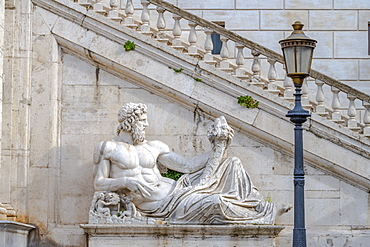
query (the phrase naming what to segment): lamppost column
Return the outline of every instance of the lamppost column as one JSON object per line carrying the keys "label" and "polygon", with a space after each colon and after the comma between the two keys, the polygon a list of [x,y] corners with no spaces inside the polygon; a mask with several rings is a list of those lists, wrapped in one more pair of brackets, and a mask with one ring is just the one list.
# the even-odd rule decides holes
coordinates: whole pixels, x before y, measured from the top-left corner
{"label": "lamppost column", "polygon": [[306,118],[310,116],[309,112],[303,109],[301,103],[301,84],[295,84],[296,93],[295,94],[295,105],[294,109],[288,112],[287,117],[290,117],[291,122],[295,123],[294,134],[295,155],[294,156],[294,218],[293,241],[293,247],[306,247],[306,233],[305,224],[304,191],[304,186],[305,180],[304,176],[303,153],[303,131],[302,124],[308,120]]}

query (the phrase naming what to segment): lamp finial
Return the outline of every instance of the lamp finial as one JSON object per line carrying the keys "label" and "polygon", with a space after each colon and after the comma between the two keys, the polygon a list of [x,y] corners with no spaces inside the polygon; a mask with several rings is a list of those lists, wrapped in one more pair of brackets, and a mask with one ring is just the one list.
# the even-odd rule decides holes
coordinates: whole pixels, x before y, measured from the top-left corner
{"label": "lamp finial", "polygon": [[302,29],[304,25],[304,23],[303,25],[300,21],[296,21],[293,25],[292,23],[293,28],[295,31],[298,30],[302,30]]}

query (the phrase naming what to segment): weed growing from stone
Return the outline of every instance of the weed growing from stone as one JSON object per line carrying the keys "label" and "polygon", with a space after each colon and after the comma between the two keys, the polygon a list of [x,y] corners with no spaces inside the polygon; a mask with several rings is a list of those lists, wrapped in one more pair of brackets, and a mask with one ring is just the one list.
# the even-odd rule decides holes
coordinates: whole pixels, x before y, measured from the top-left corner
{"label": "weed growing from stone", "polygon": [[183,68],[179,68],[181,69],[173,69],[175,73],[181,73],[183,70]]}
{"label": "weed growing from stone", "polygon": [[169,169],[168,168],[167,173],[162,173],[160,174],[164,177],[170,178],[176,181],[184,174],[179,172]]}
{"label": "weed growing from stone", "polygon": [[252,96],[247,95],[245,96],[241,96],[237,98],[238,100],[238,104],[242,105],[240,106],[245,106],[247,108],[254,108],[258,107],[259,103],[260,102],[252,98]]}
{"label": "weed growing from stone", "polygon": [[125,50],[128,51],[135,50],[136,44],[135,46],[134,42],[130,41],[126,41],[124,45]]}

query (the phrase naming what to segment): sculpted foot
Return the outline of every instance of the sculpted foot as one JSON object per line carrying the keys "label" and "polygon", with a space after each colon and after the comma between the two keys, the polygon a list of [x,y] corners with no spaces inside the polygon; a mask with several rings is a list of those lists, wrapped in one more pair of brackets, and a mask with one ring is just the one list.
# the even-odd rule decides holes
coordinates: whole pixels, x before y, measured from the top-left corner
{"label": "sculpted foot", "polygon": [[292,210],[293,205],[291,204],[279,204],[278,206],[278,210],[276,216],[280,216],[285,213],[289,211],[291,208]]}

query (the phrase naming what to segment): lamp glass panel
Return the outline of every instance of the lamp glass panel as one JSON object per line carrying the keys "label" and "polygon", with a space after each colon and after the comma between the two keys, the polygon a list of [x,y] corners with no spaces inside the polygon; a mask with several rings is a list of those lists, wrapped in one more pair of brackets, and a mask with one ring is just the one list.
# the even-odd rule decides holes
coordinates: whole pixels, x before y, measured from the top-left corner
{"label": "lamp glass panel", "polygon": [[283,50],[286,67],[287,74],[295,73],[296,72],[295,59],[295,54],[294,56],[295,51],[295,47],[285,47]]}
{"label": "lamp glass panel", "polygon": [[296,73],[300,73],[309,74],[310,69],[311,65],[313,49],[312,47],[299,46],[293,47],[286,47],[283,49],[284,57],[286,65],[287,73],[289,74]]}
{"label": "lamp glass panel", "polygon": [[310,70],[311,62],[311,58],[313,50],[313,48],[309,47],[299,46],[297,47],[296,48],[296,61],[295,61],[297,66],[296,69],[296,73],[300,73],[309,74]]}

